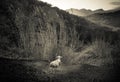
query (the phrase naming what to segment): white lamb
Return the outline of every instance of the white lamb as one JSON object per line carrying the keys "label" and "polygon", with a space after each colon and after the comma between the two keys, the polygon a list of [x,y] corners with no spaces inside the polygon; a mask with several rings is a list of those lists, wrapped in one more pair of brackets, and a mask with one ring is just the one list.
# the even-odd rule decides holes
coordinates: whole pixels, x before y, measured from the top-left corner
{"label": "white lamb", "polygon": [[56,69],[59,65],[60,66],[62,56],[61,58],[61,56],[57,56],[56,59],[56,60],[50,62],[50,67],[55,67]]}

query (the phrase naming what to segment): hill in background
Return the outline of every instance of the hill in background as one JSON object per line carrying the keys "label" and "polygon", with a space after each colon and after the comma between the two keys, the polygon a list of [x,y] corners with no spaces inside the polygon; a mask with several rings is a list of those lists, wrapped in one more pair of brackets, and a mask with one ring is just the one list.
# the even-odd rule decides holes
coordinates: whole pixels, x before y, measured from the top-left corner
{"label": "hill in background", "polygon": [[106,11],[102,9],[95,10],[95,11],[84,9],[79,9],[81,10],[70,8],[72,9],[65,10],[71,14],[84,17],[88,20],[95,23],[99,25],[105,26],[109,28],[112,28],[114,30],[118,30],[120,27],[119,18],[120,20],[119,16],[120,18],[120,8],[119,7],[111,10],[106,10]]}
{"label": "hill in background", "polygon": [[118,8],[116,9],[110,10],[102,13],[98,13],[87,16],[86,18],[89,19],[89,20],[99,24],[102,24],[112,26],[115,28],[120,28],[120,21],[119,23],[120,17],[119,19],[120,15],[120,8]]}

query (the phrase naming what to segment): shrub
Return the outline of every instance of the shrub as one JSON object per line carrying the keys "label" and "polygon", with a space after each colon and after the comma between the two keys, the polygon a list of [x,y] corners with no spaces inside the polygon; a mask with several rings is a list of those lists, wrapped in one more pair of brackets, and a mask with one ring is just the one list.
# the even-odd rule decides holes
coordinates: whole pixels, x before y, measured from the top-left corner
{"label": "shrub", "polygon": [[107,42],[103,41],[105,40],[100,40],[96,39],[98,40],[93,41],[88,45],[87,45],[85,49],[78,54],[80,55],[76,57],[75,60],[77,63],[79,60],[79,63],[85,63],[97,66],[105,66],[113,64],[113,61],[112,54],[111,54],[113,50],[113,46],[109,44],[111,43]]}

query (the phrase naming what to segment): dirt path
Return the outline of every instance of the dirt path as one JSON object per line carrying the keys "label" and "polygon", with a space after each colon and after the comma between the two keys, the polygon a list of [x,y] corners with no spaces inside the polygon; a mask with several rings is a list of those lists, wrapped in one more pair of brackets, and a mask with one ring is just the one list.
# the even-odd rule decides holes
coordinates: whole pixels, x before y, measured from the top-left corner
{"label": "dirt path", "polygon": [[58,68],[51,68],[47,65],[50,63],[43,61],[27,61],[13,60],[0,58],[0,82],[31,82],[114,82],[115,78],[114,80],[115,75],[111,68],[95,67],[96,66],[86,65],[63,65]]}

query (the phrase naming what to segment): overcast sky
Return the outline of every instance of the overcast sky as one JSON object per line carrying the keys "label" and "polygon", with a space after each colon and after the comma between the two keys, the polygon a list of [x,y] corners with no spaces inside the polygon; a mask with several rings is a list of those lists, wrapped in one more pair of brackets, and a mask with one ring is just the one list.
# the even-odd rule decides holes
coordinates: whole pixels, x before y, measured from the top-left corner
{"label": "overcast sky", "polygon": [[51,4],[52,4],[52,5],[64,10],[66,9],[73,8],[79,9],[84,8],[94,10],[102,8],[105,10],[114,9],[112,8],[120,7],[120,0],[40,0]]}

